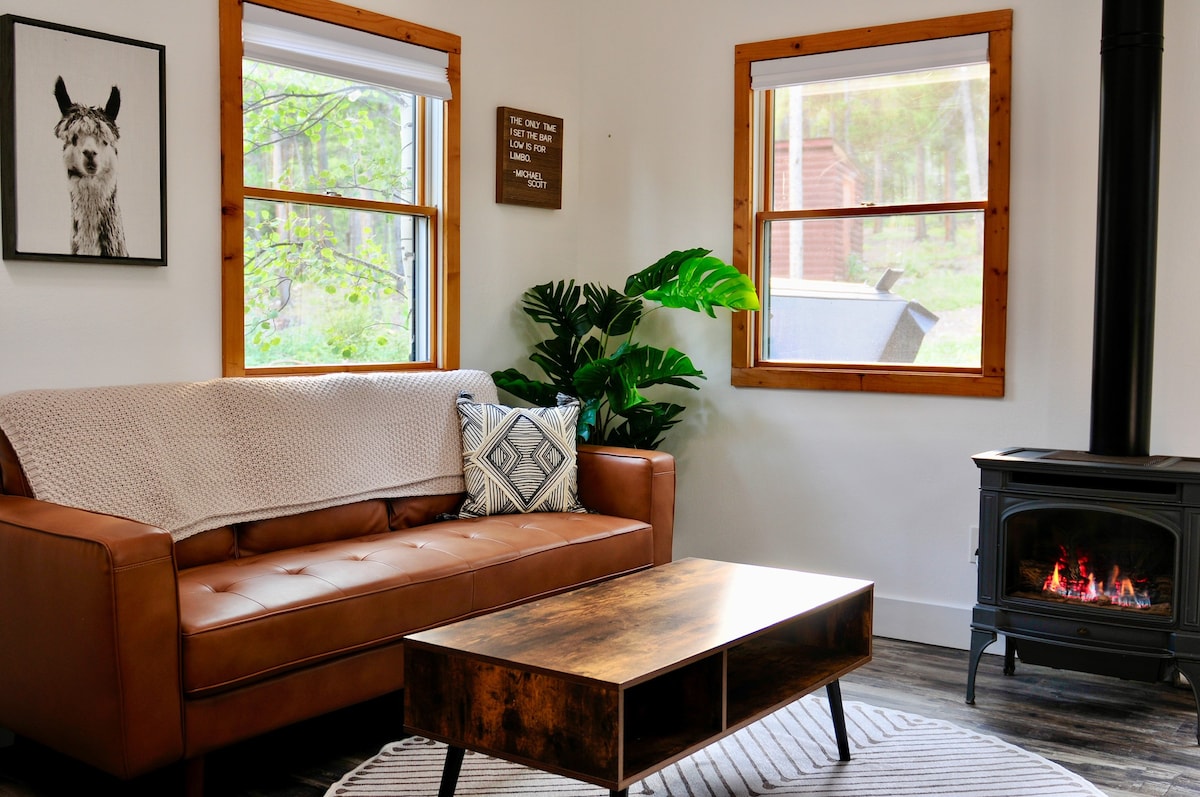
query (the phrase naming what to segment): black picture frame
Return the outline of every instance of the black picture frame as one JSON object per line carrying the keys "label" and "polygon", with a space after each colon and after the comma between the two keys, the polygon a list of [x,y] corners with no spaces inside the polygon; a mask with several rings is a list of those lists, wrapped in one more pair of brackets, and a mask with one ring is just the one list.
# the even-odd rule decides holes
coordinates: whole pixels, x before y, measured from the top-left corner
{"label": "black picture frame", "polygon": [[165,46],[15,15],[0,15],[0,219],[4,259],[167,266],[167,216],[165,80]]}

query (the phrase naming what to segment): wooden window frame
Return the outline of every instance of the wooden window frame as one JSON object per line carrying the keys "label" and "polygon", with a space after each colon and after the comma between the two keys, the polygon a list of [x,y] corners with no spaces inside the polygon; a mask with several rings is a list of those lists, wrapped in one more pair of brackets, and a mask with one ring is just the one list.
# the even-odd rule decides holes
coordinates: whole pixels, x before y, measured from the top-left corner
{"label": "wooden window frame", "polygon": [[[456,35],[328,0],[254,0],[254,4],[447,52],[449,61],[447,75],[453,97],[445,103],[443,127],[445,157],[441,208],[419,204],[404,207],[403,214],[427,217],[431,225],[431,251],[429,343],[430,360],[420,362],[311,365],[288,367],[247,367],[245,361],[244,300],[244,203],[246,199],[280,200],[397,213],[395,204],[245,186],[243,173],[242,0],[219,0],[221,185],[222,201],[222,350],[223,376],[243,376],[409,370],[447,370],[459,367],[461,113],[460,88],[461,38]],[[418,140],[418,158],[425,157],[423,131]],[[419,182],[417,202],[426,203],[423,181]],[[417,116],[422,117],[423,100]]]}
{"label": "wooden window frame", "polygon": [[[984,209],[982,343],[980,368],[881,364],[795,363],[763,360],[761,349],[763,314],[760,310],[735,312],[732,327],[732,384],[736,386],[863,391],[997,397],[1004,395],[1009,213],[1009,161],[1012,10],[1001,10],[744,44],[735,47],[735,129],[733,265],[752,278],[761,293],[766,285],[759,242],[765,220],[780,217],[780,212],[764,212],[766,197],[752,192],[765,188],[754,179],[761,166],[756,163],[755,94],[751,87],[751,64],[756,61],[972,34],[988,33],[990,75],[988,193]],[[923,203],[915,209],[947,210],[964,204],[978,210],[978,203]],[[908,206],[881,206],[876,211],[895,216],[914,209]]]}

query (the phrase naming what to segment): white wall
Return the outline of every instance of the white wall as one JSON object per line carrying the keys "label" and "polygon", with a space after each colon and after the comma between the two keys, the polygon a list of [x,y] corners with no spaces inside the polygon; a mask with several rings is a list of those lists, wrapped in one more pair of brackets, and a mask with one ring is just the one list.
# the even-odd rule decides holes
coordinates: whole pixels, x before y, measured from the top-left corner
{"label": "white wall", "polygon": [[[463,39],[463,365],[491,370],[523,364],[529,334],[516,305],[520,293],[535,282],[571,277],[620,285],[624,277],[672,249],[702,244],[728,260],[731,252],[732,60],[736,43],[1010,6],[1015,8],[1008,390],[1003,400],[731,388],[728,321],[662,313],[653,324],[710,376],[701,391],[683,396],[691,410],[665,446],[680,459],[675,553],[804,568],[873,579],[877,584],[877,633],[965,648],[975,571],[968,561],[968,528],[976,522],[978,477],[971,454],[1011,445],[1087,448],[1099,75],[1100,2],[1093,0],[938,0],[817,2],[813,0],[605,0],[591,4],[550,0],[361,0],[363,6],[459,34]],[[164,269],[6,261],[0,269],[0,389],[211,378],[220,374],[217,29],[215,4],[172,0],[2,0],[0,10],[164,44],[167,48],[170,265]],[[1194,200],[1200,162],[1193,154],[1199,104],[1187,82],[1200,68],[1200,6],[1188,0],[1167,0],[1158,322],[1153,442],[1155,453],[1200,454],[1200,430],[1191,423],[1189,398],[1200,388],[1194,341],[1197,337]],[[549,211],[494,204],[495,108],[501,104],[564,118],[564,210]]]}

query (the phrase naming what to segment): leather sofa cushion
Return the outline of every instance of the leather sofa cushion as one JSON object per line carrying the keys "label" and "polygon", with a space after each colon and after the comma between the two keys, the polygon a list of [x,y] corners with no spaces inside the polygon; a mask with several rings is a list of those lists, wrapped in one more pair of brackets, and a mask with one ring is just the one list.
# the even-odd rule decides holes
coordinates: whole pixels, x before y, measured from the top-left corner
{"label": "leather sofa cushion", "polygon": [[241,524],[238,533],[238,556],[243,557],[387,532],[389,528],[387,502],[381,499],[365,501]]}
{"label": "leather sofa cushion", "polygon": [[174,543],[174,552],[176,565],[179,570],[231,559],[237,555],[235,529],[229,526],[224,526],[187,537]]}
{"label": "leather sofa cushion", "polygon": [[[453,552],[485,540],[501,551],[507,548],[512,552],[475,565],[472,610],[479,613],[613,575],[653,565],[653,528],[645,522],[592,514],[560,513],[534,513],[521,515],[492,516],[489,522],[458,521],[437,526],[449,535],[462,535],[456,540],[452,536],[445,549]],[[432,539],[428,544],[440,544]]]}
{"label": "leather sofa cushion", "polygon": [[460,494],[454,494],[373,500],[215,529],[185,538],[175,544],[176,559],[180,570],[235,558],[282,550],[302,545],[315,544],[408,528],[433,522],[440,514],[455,514],[464,497]]}
{"label": "leather sofa cushion", "polygon": [[445,515],[456,515],[464,497],[463,493],[388,499],[389,525],[392,530],[400,530],[428,524]]}
{"label": "leather sofa cushion", "polygon": [[192,568],[179,574],[184,690],[190,696],[210,694],[257,681],[328,658],[385,644],[420,629],[596,579],[649,566],[653,559],[651,526],[641,521],[597,515],[542,513],[451,521],[352,539],[318,543]]}

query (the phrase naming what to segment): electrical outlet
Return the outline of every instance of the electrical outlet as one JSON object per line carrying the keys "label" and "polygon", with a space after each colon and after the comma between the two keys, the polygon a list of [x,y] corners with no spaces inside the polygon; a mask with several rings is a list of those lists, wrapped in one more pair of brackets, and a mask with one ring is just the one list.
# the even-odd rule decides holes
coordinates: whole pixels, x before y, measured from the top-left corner
{"label": "electrical outlet", "polygon": [[979,536],[979,530],[977,525],[972,525],[968,527],[968,564],[977,564],[978,558]]}

